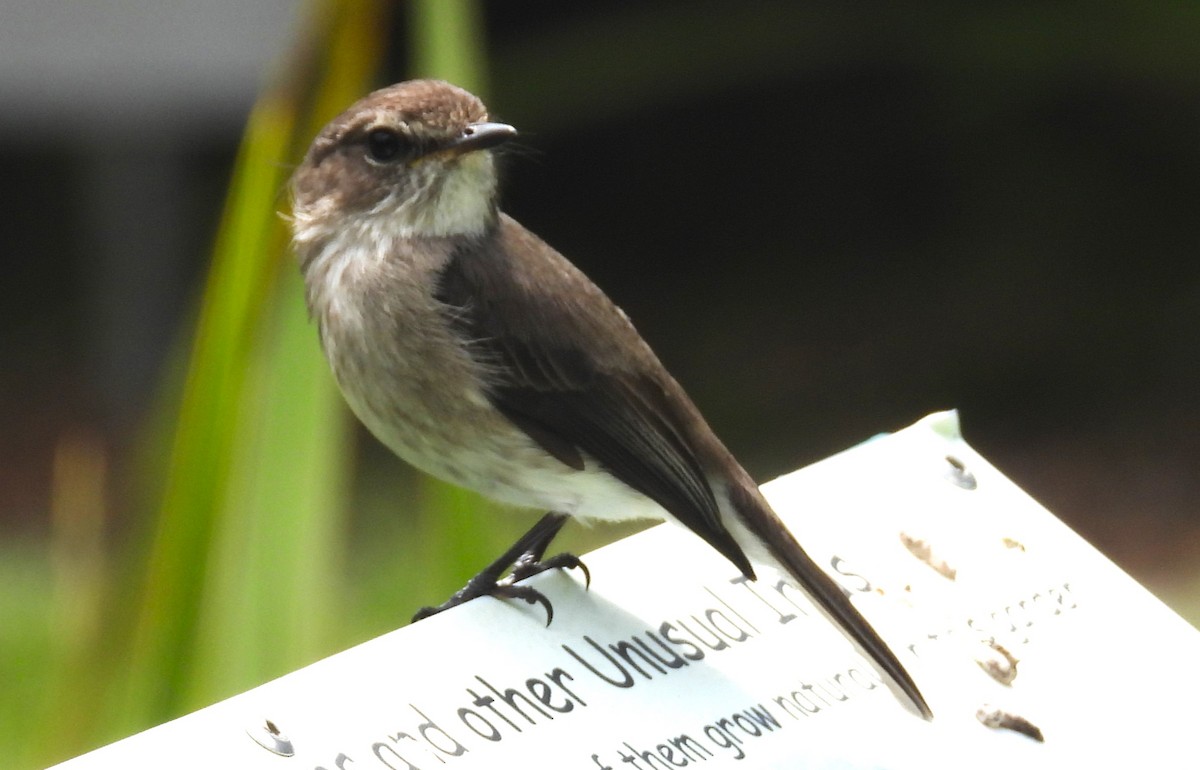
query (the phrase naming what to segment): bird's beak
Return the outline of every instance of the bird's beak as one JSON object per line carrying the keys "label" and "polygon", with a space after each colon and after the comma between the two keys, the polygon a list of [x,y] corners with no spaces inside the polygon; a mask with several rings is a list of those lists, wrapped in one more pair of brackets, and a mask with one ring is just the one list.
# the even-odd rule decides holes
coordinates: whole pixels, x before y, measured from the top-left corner
{"label": "bird's beak", "polygon": [[468,125],[459,136],[438,148],[443,152],[452,156],[456,156],[475,151],[491,148],[510,140],[518,134],[513,126],[501,123],[482,122]]}

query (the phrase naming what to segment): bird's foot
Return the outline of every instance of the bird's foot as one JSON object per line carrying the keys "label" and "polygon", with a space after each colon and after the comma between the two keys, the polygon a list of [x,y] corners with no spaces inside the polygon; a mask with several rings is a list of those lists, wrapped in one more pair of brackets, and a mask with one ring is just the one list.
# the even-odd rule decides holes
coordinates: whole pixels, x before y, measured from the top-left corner
{"label": "bird's foot", "polygon": [[522,600],[530,604],[541,604],[547,615],[547,627],[552,622],[554,613],[552,604],[544,594],[533,587],[516,584],[521,580],[551,569],[579,568],[584,574],[586,585],[590,585],[590,573],[586,566],[577,556],[567,553],[561,553],[540,561],[527,551],[515,562],[511,573],[501,579],[497,570],[486,569],[477,575],[445,602],[435,607],[424,607],[413,616],[413,623],[482,596]]}
{"label": "bird's foot", "polygon": [[576,555],[569,553],[560,553],[548,558],[541,559],[531,552],[526,552],[514,563],[510,575],[501,582],[515,582],[552,569],[578,569],[583,573],[585,580],[585,588],[590,587],[590,571],[582,560]]}
{"label": "bird's foot", "polygon": [[[530,586],[518,585],[518,581],[551,569],[579,568],[584,574],[586,583],[590,587],[590,572],[581,560],[573,554],[562,553],[543,559],[543,555],[550,542],[568,518],[563,514],[549,513],[499,558],[485,568],[445,602],[435,607],[424,607],[412,617],[415,622],[482,596],[492,596],[498,598],[520,599],[530,604],[541,604],[546,610],[548,627],[553,619],[553,607],[545,595]],[[500,576],[511,566],[511,573],[505,577]]]}

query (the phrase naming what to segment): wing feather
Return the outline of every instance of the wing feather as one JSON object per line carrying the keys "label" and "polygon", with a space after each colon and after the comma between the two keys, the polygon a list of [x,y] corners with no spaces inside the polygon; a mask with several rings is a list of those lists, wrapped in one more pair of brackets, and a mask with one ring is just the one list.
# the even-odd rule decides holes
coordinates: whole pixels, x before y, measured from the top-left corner
{"label": "wing feather", "polygon": [[[748,561],[723,524],[700,448],[692,439],[688,421],[700,419],[687,397],[668,375],[624,315],[599,289],[559,254],[505,216],[494,234],[456,250],[440,276],[437,298],[448,307],[447,317],[473,354],[497,375],[488,392],[493,405],[548,453],[572,469],[583,470],[588,455],[619,480],[652,499],[734,562],[744,573],[753,574]],[[521,260],[510,259],[514,249],[520,249]]]}

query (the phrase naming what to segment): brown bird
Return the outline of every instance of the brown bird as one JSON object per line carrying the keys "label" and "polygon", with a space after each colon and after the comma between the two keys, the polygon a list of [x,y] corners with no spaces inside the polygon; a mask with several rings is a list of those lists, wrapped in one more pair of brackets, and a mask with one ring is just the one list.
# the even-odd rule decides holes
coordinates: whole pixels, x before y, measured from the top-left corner
{"label": "brown bird", "polygon": [[[484,594],[550,603],[536,591],[514,581],[549,567],[579,565],[569,554],[542,560],[546,547],[569,516],[592,520],[659,519],[683,525],[712,545],[750,579],[755,577],[752,561],[776,564],[797,581],[816,603],[928,719],[932,713],[905,668],[833,580],[811,560],[766,502],[755,483],[708,426],[700,413],[617,306],[568,260],[498,208],[496,171],[490,149],[516,136],[514,127],[489,121],[487,110],[478,98],[446,82],[419,79],[380,89],[351,106],[317,136],[292,180],[294,244],[307,285],[307,302],[337,381],[351,408],[379,440],[413,466],[506,503],[549,511],[533,530],[443,606],[421,612],[420,617]],[[499,578],[512,565],[514,577]]]}

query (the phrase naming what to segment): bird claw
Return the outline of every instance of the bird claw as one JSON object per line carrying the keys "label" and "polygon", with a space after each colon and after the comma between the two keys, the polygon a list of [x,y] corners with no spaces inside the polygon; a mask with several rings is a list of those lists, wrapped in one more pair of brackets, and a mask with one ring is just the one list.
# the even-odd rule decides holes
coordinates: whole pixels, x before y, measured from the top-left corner
{"label": "bird claw", "polygon": [[576,555],[569,553],[560,553],[548,558],[539,560],[530,553],[526,553],[521,556],[513,566],[511,574],[505,580],[509,582],[515,582],[552,569],[579,569],[585,577],[585,589],[590,587],[590,571],[582,560]]}
{"label": "bird claw", "polygon": [[531,605],[540,603],[547,612],[547,627],[551,624],[554,614],[552,604],[544,594],[533,587],[515,584],[519,581],[552,569],[580,569],[585,577],[585,587],[590,587],[590,572],[584,563],[577,556],[567,553],[561,553],[544,560],[538,560],[533,553],[523,553],[513,565],[511,573],[502,579],[496,579],[490,570],[486,570],[473,578],[447,601],[435,607],[422,607],[412,618],[413,623],[482,596],[522,600]]}
{"label": "bird claw", "polygon": [[553,619],[554,614],[552,604],[543,593],[529,586],[516,585],[509,582],[500,581],[496,585],[492,596],[514,599],[520,599],[531,605],[539,602],[545,610],[547,615],[546,626],[549,627]]}

